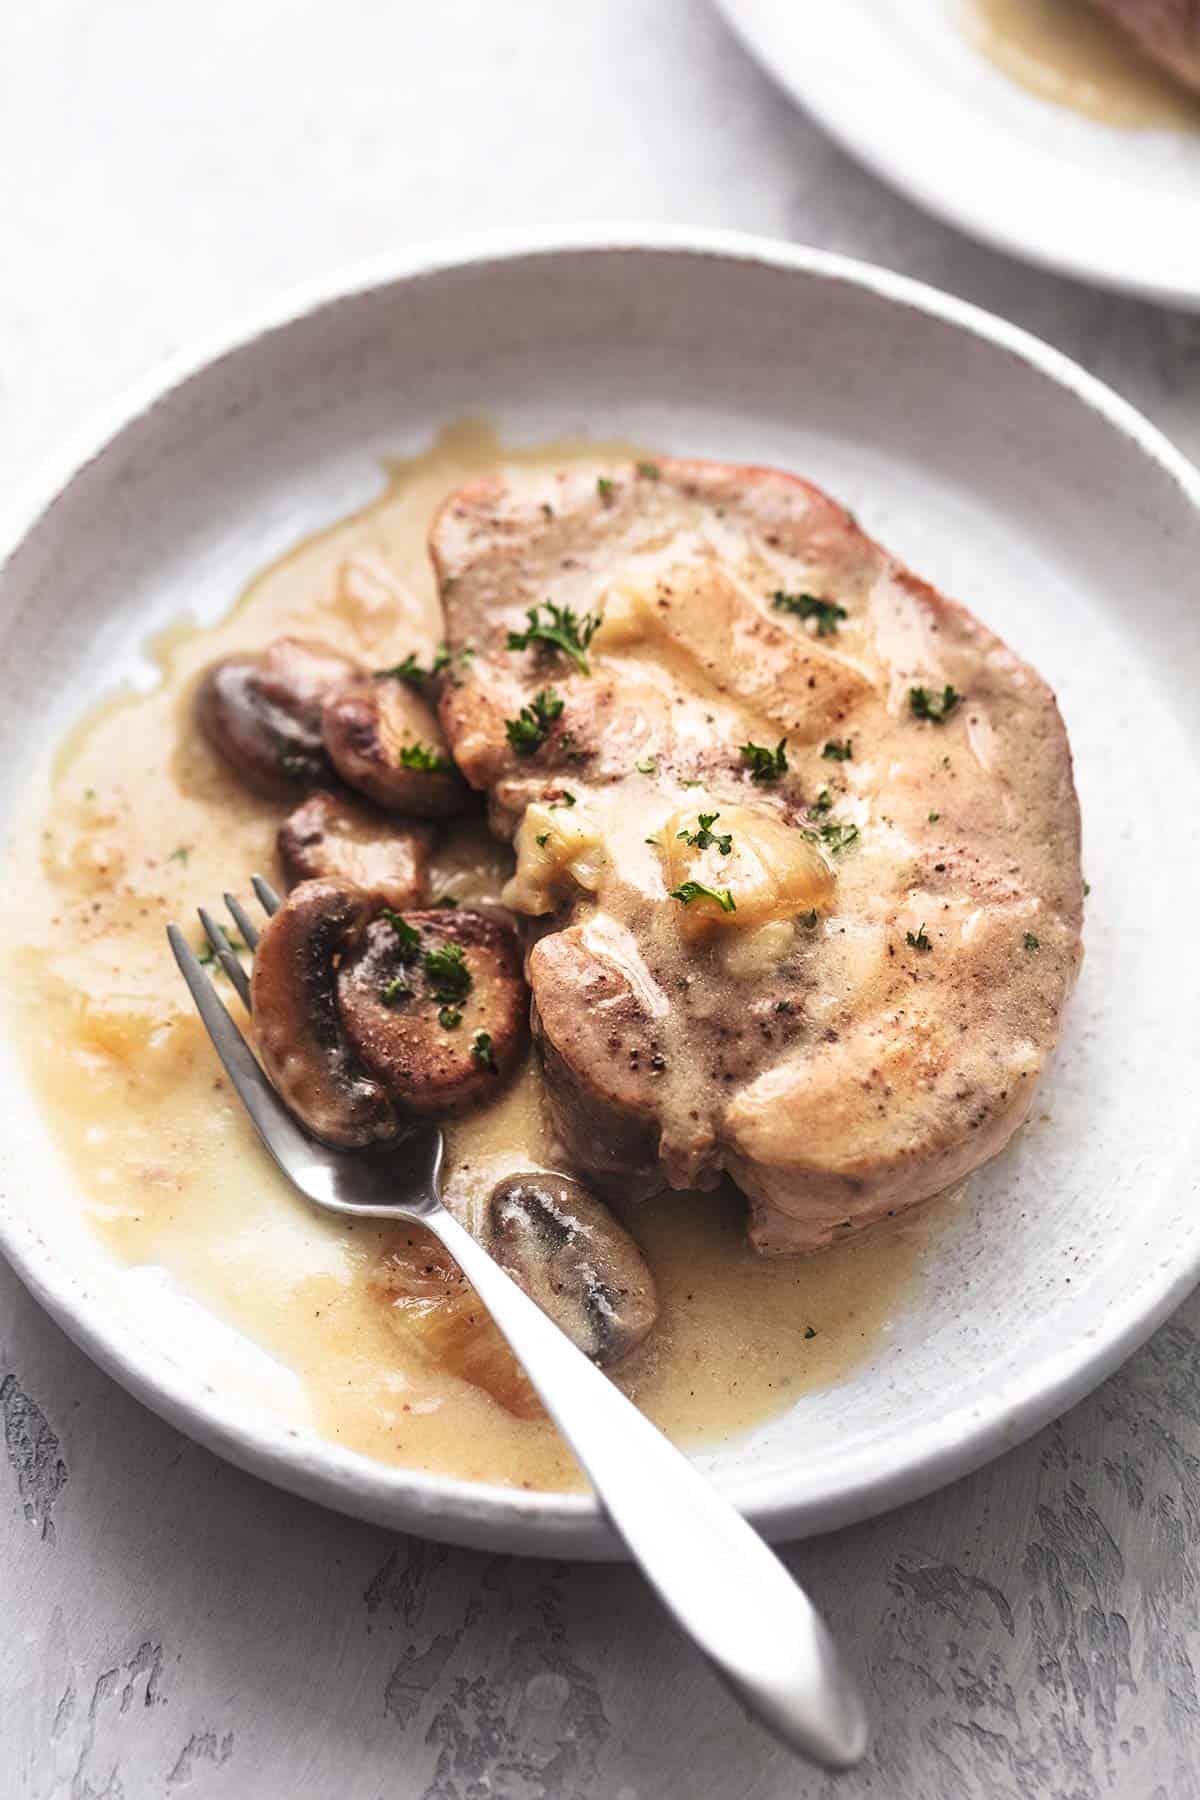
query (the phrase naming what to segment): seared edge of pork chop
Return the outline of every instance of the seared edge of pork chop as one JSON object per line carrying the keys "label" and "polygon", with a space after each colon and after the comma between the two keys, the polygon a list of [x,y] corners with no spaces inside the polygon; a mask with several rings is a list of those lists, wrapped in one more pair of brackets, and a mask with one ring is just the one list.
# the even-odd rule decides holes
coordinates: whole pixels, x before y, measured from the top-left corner
{"label": "seared edge of pork chop", "polygon": [[[454,649],[474,653],[441,700],[442,723],[466,778],[489,793],[495,826],[512,836],[531,807],[551,809],[562,833],[594,811],[610,864],[604,874],[542,910],[548,927],[528,955],[536,1034],[559,1127],[577,1164],[598,1180],[640,1190],[710,1184],[727,1168],[753,1202],[753,1240],[763,1249],[808,1249],[938,1191],[1001,1149],[1025,1113],[1079,964],[1082,903],[1078,812],[1066,735],[1050,688],[964,608],[936,592],[861,532],[848,512],[808,483],[776,471],[660,458],[649,476],[643,463],[483,480],[447,499],[430,539]],[[831,817],[856,834],[847,853],[825,851],[837,877],[835,898],[767,965],[731,977],[728,941],[714,935],[683,943],[680,909],[625,821],[641,812],[654,821],[695,792],[710,809],[747,805],[815,838]],[[540,642],[513,650],[533,609],[551,600],[601,624],[577,661]],[[755,786],[740,751],[742,737],[787,744],[787,774]],[[532,751],[516,749],[507,725],[542,698],[548,721]],[[914,689],[937,698],[946,687],[961,697],[942,721],[913,711]],[[823,599],[828,616],[801,624],[775,597]]]}

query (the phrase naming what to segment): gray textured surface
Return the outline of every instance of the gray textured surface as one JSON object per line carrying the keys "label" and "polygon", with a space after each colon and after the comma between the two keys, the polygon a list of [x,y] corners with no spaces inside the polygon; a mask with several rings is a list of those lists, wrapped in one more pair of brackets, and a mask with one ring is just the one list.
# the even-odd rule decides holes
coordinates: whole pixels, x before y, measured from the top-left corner
{"label": "gray textured surface", "polygon": [[[347,1800],[694,1800],[839,1795],[913,1800],[1182,1800],[1200,1792],[1196,1544],[1200,1536],[1200,1301],[1195,1301],[1090,1402],[988,1470],[904,1512],[788,1552],[867,1676],[879,1727],[867,1769],[836,1783],[800,1771],[746,1724],[668,1631],[630,1572],[505,1561],[417,1544],[322,1512],[225,1467],[146,1414],[72,1348],[5,1271],[0,1272],[0,1519],[7,1576],[0,1626],[0,1797],[222,1800],[345,1795]],[[671,0],[493,7],[479,0],[293,8],[273,0],[131,8],[110,0],[5,8],[0,43],[0,480],[20,474],[129,380],[293,282],[449,229],[618,216],[733,226],[803,239],[898,266],[1027,324],[1127,393],[1193,455],[1200,455],[1200,321],[1083,290],[977,248],[918,214],[848,163],[775,93],[703,6]]]}

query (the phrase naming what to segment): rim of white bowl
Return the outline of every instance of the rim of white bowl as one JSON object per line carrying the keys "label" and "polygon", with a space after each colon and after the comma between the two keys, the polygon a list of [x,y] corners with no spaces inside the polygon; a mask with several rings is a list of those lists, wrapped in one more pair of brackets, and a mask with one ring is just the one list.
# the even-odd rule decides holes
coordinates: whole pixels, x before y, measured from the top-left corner
{"label": "rim of white bowl", "polygon": [[[1133,443],[1171,479],[1200,518],[1200,473],[1153,424],[1111,389],[1036,336],[986,311],[909,277],[835,253],[744,233],[615,222],[564,228],[495,231],[445,239],[356,265],[294,289],[200,348],[169,359],[98,412],[26,485],[0,518],[0,585],[12,556],[60,495],[139,418],[223,359],[328,307],[378,289],[463,268],[568,254],[672,254],[749,263],[847,285],[954,326],[1007,352],[1065,389]],[[61,1265],[33,1222],[0,1193],[0,1247],[29,1290],[89,1357],[152,1410],[235,1465],[302,1496],[394,1528],[481,1547],[503,1538],[507,1549],[530,1555],[620,1556],[624,1553],[593,1495],[535,1492],[393,1467],[259,1415],[159,1356],[148,1367],[145,1342],[77,1274]],[[989,1407],[952,1408],[910,1436],[903,1470],[881,1469],[877,1453],[865,1451],[839,1464],[836,1483],[806,1480],[804,1469],[721,1480],[721,1490],[768,1538],[801,1538],[880,1513],[933,1491],[1016,1445],[1089,1392],[1150,1336],[1200,1279],[1200,1255],[1175,1266],[1164,1262],[1085,1334],[998,1387]]]}
{"label": "rim of white bowl", "polygon": [[826,85],[804,78],[804,70],[779,50],[772,24],[772,0],[714,0],[724,20],[740,44],[770,78],[845,153],[893,191],[971,239],[1040,270],[1112,292],[1188,311],[1200,311],[1200,263],[1178,273],[1165,262],[1148,278],[1139,274],[1139,260],[1071,244],[1061,229],[1061,214],[1038,224],[1025,208],[1014,217],[1007,209],[980,204],[979,193],[939,178],[936,159],[906,155],[897,161],[897,140],[888,115],[869,105],[861,106],[855,81]]}

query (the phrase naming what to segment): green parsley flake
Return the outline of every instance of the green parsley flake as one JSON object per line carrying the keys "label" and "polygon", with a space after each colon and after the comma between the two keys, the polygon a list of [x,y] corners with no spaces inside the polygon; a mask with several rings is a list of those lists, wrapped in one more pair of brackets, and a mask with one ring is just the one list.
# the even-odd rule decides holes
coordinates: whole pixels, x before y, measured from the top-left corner
{"label": "green parsley flake", "polygon": [[426,669],[419,664],[413,652],[408,653],[400,663],[374,672],[374,680],[397,679],[410,686],[419,689],[442,673],[450,664],[452,657],[449,647],[443,644],[436,650],[430,667]]}
{"label": "green parsley flake", "polygon": [[550,833],[548,831],[537,835],[536,840],[537,847],[544,848],[549,841]]}
{"label": "green parsley flake", "polygon": [[933,823],[939,822],[941,816],[939,811],[930,811],[928,815],[928,822]]}
{"label": "green parsley flake", "polygon": [[397,939],[397,954],[401,962],[408,963],[414,960],[420,948],[421,942],[421,935],[419,930],[408,923],[401,914],[390,908],[383,908],[380,915],[391,927]]}
{"label": "green parsley flake", "polygon": [[[216,952],[211,945],[206,945],[199,954],[197,960],[203,966],[209,966],[217,962]],[[247,946],[236,936],[226,935],[226,941],[229,947],[235,954],[239,954],[247,950]]]}
{"label": "green parsley flake", "polygon": [[906,942],[908,946],[922,952],[929,952],[932,947],[931,942],[927,935],[924,922],[915,935],[910,929],[906,933]]}
{"label": "green parsley flake", "polygon": [[[586,651],[601,621],[599,616],[587,613],[581,618],[570,606],[559,606],[551,601],[526,609],[528,625],[524,632],[508,631],[506,646],[511,651],[526,650],[541,644],[569,656],[584,675],[590,674]],[[543,610],[548,614],[544,622],[540,616]]]}
{"label": "green parsley flake", "polygon": [[832,809],[833,801],[829,788],[825,787],[820,792],[812,804],[810,811],[814,814],[823,814],[828,812]]}
{"label": "green parsley flake", "polygon": [[1023,941],[1025,949],[1033,951],[1040,949],[1040,940],[1033,932],[1025,932]]}
{"label": "green parsley flake", "polygon": [[400,767],[420,772],[428,772],[449,773],[452,766],[448,759],[439,755],[436,751],[420,743],[402,745],[399,754],[398,761]]}
{"label": "green parsley flake", "polygon": [[610,477],[599,476],[596,483],[597,493],[602,503],[606,506],[611,506],[615,497],[615,483]]}
{"label": "green parsley flake", "polygon": [[491,1035],[487,1032],[480,1030],[475,1033],[472,1041],[471,1052],[473,1060],[482,1068],[493,1074],[498,1072]]}
{"label": "green parsley flake", "polygon": [[852,845],[859,838],[859,829],[857,825],[826,822],[816,830],[802,828],[801,835],[812,842],[822,841],[833,854],[838,854]]}
{"label": "green parsley flake", "polygon": [[835,603],[804,593],[794,595],[778,590],[771,596],[774,609],[795,615],[806,621],[814,619],[818,636],[829,636],[836,634],[840,622],[849,617],[845,609]]}
{"label": "green parsley flake", "polygon": [[736,904],[729,889],[718,891],[693,880],[688,880],[670,891],[670,897],[677,899],[685,907],[698,898],[706,898],[715,902],[724,913],[732,913],[736,911]]}
{"label": "green parsley flake", "polygon": [[715,833],[710,829],[721,814],[716,812],[698,814],[698,830],[694,832],[684,830],[677,833],[677,838],[690,846],[702,851],[715,845],[720,853],[726,856],[732,852],[732,838],[730,833]]}
{"label": "green parsley flake", "polygon": [[400,1001],[410,996],[411,989],[402,977],[395,977],[381,987],[379,996],[382,1004],[390,1008],[398,1005]]}
{"label": "green parsley flake", "polygon": [[846,761],[852,758],[852,739],[847,738],[843,741],[833,740],[827,741],[822,752],[822,756],[827,759],[837,761]]}
{"label": "green parsley flake", "polygon": [[637,461],[636,470],[638,476],[651,481],[657,481],[661,479],[661,469],[654,461]]}
{"label": "green parsley flake", "polygon": [[453,1029],[462,1021],[459,1005],[471,990],[473,983],[462,947],[455,943],[445,943],[426,953],[423,958],[423,968],[432,998],[440,1005],[439,1021],[445,1029]]}
{"label": "green parsley flake", "polygon": [[169,860],[177,861],[186,866],[191,853],[191,846],[185,845],[180,845],[173,850],[169,856]]}
{"label": "green parsley flake", "polygon": [[785,751],[787,741],[786,737],[780,740],[775,750],[750,742],[739,746],[740,757],[750,766],[751,780],[757,783],[773,783],[788,772],[788,763]]}
{"label": "green parsley flake", "polygon": [[639,762],[635,765],[637,772],[648,775],[653,775],[656,771],[656,763],[654,757],[649,757]]}
{"label": "green parsley flake", "polygon": [[939,694],[922,686],[910,687],[908,696],[911,710],[915,717],[939,725],[945,723],[960,703],[962,696],[948,683]]}
{"label": "green parsley flake", "polygon": [[547,688],[535,695],[531,703],[521,708],[517,718],[506,720],[505,727],[508,742],[517,755],[527,757],[536,753],[545,742],[554,721],[560,717],[564,709],[564,702],[553,689]]}

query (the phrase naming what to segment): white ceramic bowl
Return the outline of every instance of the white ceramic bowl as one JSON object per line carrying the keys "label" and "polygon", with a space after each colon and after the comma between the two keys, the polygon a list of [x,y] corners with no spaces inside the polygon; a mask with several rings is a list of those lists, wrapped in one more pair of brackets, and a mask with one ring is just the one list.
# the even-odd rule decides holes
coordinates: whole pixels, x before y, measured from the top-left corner
{"label": "white ceramic bowl", "polygon": [[[900,277],[815,252],[735,237],[612,229],[599,236],[499,242],[416,254],[318,293],[134,398],[21,507],[5,535],[0,636],[0,806],[7,812],[30,772],[87,704],[121,677],[148,678],[139,650],[149,631],[182,614],[218,615],[252,572],[313,526],[341,515],[377,489],[379,456],[418,447],[448,418],[485,413],[511,438],[616,432],[675,451],[772,463],[803,472],[848,502],[869,529],[1008,638],[1056,684],[1076,751],[1091,891],[1085,968],[1035,1120],[1003,1158],[977,1176],[882,1349],[848,1380],[700,1460],[735,1501],[773,1538],[817,1531],[912,1497],[971,1468],[1032,1431],[1098,1381],[1170,1311],[1200,1274],[1196,1139],[1200,1128],[1200,848],[1197,844],[1200,478],[1142,418],[1060,355],[1000,321]],[[0,1046],[2,1245],[29,1286],[83,1348],[149,1405],[218,1452],[288,1488],[393,1526],[474,1544],[557,1554],[612,1555],[614,1544],[589,1497],[514,1492],[385,1468],[285,1424],[256,1393],[214,1378],[229,1346],[199,1307],[105,1262],[6,1046]]]}
{"label": "white ceramic bowl", "polygon": [[1131,129],[1100,122],[1028,91],[977,50],[962,22],[970,0],[840,0],[817,15],[794,0],[716,0],[744,43],[843,148],[918,204],[999,249],[1078,278],[1176,306],[1200,310],[1200,131],[1174,128]]}

